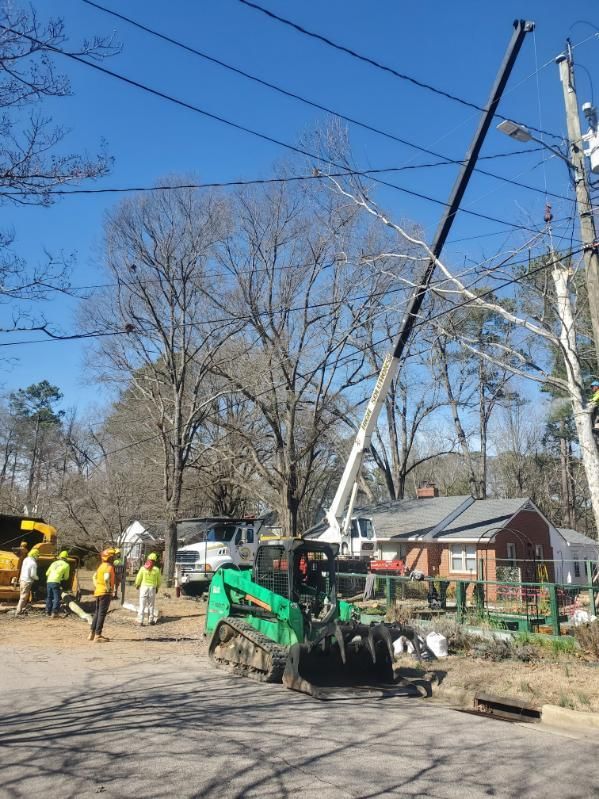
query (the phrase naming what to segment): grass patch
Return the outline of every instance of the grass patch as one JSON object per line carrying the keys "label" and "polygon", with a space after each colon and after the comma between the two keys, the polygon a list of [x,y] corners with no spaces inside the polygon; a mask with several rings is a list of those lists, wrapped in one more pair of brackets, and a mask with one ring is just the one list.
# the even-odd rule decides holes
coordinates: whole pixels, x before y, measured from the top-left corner
{"label": "grass patch", "polygon": [[575,709],[575,704],[572,699],[567,694],[561,693],[558,700],[558,705],[563,708],[571,709]]}

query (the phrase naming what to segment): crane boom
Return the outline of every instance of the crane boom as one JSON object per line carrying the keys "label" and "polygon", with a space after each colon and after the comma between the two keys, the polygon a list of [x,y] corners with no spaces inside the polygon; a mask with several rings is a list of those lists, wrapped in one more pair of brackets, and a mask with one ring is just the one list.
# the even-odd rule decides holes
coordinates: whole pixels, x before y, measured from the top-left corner
{"label": "crane boom", "polygon": [[[501,97],[526,34],[534,29],[534,22],[515,20],[514,31],[490,94],[489,100],[480,120],[468,152],[452,189],[445,212],[440,222],[430,249],[431,255],[423,274],[409,301],[392,353],[388,354],[383,363],[374,389],[354,441],[353,446],[338,487],[330,507],[326,513],[327,529],[318,537],[322,540],[336,542],[342,538],[339,518],[343,512],[360,470],[364,453],[370,446],[372,435],[377,424],[380,411],[393,380],[397,376],[402,359],[431,280],[435,267],[453,223],[476,163],[486,135],[494,116]],[[344,533],[349,525],[345,522]]]}

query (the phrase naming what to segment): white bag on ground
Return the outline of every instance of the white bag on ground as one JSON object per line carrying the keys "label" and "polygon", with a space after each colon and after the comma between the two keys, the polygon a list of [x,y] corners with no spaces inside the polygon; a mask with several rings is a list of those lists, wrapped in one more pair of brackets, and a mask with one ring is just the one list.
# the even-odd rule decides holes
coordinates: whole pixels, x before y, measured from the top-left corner
{"label": "white bag on ground", "polygon": [[437,658],[448,657],[448,645],[446,637],[436,632],[430,632],[426,637],[426,646]]}
{"label": "white bag on ground", "polygon": [[396,657],[406,652],[409,654],[413,654],[415,650],[413,644],[406,637],[402,635],[396,639],[393,643],[393,649],[395,657]]}

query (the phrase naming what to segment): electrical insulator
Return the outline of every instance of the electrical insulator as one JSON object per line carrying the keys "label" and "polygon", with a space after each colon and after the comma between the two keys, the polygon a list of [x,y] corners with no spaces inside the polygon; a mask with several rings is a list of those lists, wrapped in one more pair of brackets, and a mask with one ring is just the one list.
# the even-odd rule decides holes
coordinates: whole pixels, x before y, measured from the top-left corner
{"label": "electrical insulator", "polygon": [[596,174],[599,173],[599,130],[590,129],[583,137],[584,142],[586,143],[587,147],[584,151],[585,155],[589,157],[591,171]]}

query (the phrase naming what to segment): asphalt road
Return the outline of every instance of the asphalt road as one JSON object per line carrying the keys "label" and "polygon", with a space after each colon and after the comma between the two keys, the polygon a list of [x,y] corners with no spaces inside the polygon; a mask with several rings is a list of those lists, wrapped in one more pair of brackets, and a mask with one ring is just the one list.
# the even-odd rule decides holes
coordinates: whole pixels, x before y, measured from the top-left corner
{"label": "asphalt road", "polygon": [[151,797],[263,798],[310,797],[325,799],[388,797],[535,797],[565,799],[598,797],[597,740],[578,740],[542,731],[537,727],[512,724],[465,715],[418,699],[396,698],[374,702],[361,701],[322,703],[282,688],[262,685],[214,671],[202,655],[186,650],[178,654],[173,647],[124,653],[116,666],[91,645],[73,659],[64,647],[53,651],[8,646],[0,645],[0,682],[3,714],[0,729],[0,796],[71,799],[96,796],[143,799]]}

